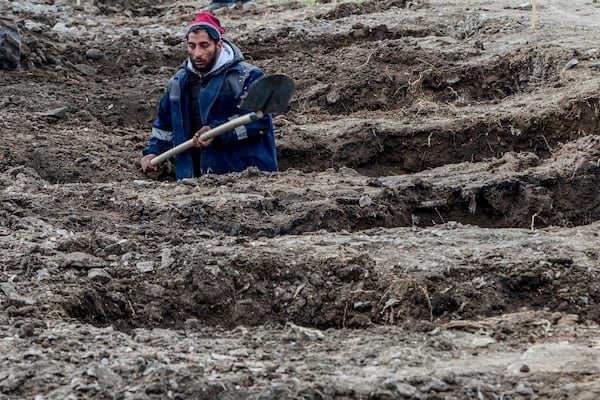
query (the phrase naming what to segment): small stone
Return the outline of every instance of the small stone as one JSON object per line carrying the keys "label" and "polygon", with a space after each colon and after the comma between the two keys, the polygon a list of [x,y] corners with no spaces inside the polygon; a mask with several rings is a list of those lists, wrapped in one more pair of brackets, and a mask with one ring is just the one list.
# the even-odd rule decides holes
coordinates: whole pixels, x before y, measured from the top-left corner
{"label": "small stone", "polygon": [[56,119],[60,119],[64,117],[68,111],[68,107],[61,107],[42,112],[36,113],[36,115],[43,117]]}
{"label": "small stone", "polygon": [[99,60],[103,58],[103,52],[99,49],[98,49],[93,48],[86,51],[86,57],[93,60]]}
{"label": "small stone", "polygon": [[457,384],[457,378],[455,373],[451,371],[447,371],[440,374],[439,379],[440,379],[444,382],[450,385],[454,385]]}
{"label": "small stone", "polygon": [[99,364],[95,370],[95,375],[101,388],[106,389],[119,387],[122,383],[122,378],[105,365]]}
{"label": "small stone", "polygon": [[370,196],[364,196],[359,199],[359,206],[362,208],[366,207],[372,204],[372,200]]}
{"label": "small stone", "polygon": [[90,270],[89,269],[88,276],[89,279],[100,283],[105,284],[111,281],[112,277],[111,276],[105,269],[99,268],[94,268]]}
{"label": "small stone", "polygon": [[161,264],[160,269],[163,269],[171,267],[176,261],[174,257],[172,255],[171,249],[166,248],[161,251]]}
{"label": "small stone", "polygon": [[48,269],[46,268],[42,268],[38,270],[37,269],[36,276],[38,281],[46,280],[47,279],[51,278],[51,275]]}
{"label": "small stone", "polygon": [[372,307],[372,303],[368,301],[361,301],[359,302],[355,302],[353,305],[353,309],[360,312],[369,311]]}
{"label": "small stone", "polygon": [[574,67],[579,64],[579,63],[578,59],[574,58],[568,61],[564,68],[565,70],[570,69]]}
{"label": "small stone", "polygon": [[534,392],[530,385],[527,384],[522,382],[519,382],[516,386],[515,391],[519,394],[525,396],[531,396],[535,393]]}
{"label": "small stone", "polygon": [[14,287],[8,283],[2,283],[0,286],[0,290],[2,290],[7,298],[6,303],[7,306],[13,306],[17,308],[28,306],[32,306],[36,304],[36,300],[32,298],[24,296],[18,294]]}
{"label": "small stone", "polygon": [[520,372],[527,373],[531,370],[530,369],[528,365],[527,364],[523,364],[520,368]]}
{"label": "small stone", "polygon": [[412,398],[414,397],[416,393],[416,389],[414,386],[404,383],[400,383],[396,384],[396,392],[397,392],[399,396],[406,398]]}
{"label": "small stone", "polygon": [[35,332],[35,327],[33,324],[29,323],[25,323],[25,324],[21,326],[20,332],[20,336],[23,337],[29,337],[34,336]]}
{"label": "small stone", "polygon": [[445,392],[450,390],[450,389],[447,383],[439,379],[435,378],[431,378],[430,380],[419,387],[419,390],[426,393],[429,392]]}
{"label": "small stone", "polygon": [[152,261],[141,261],[136,264],[136,268],[141,272],[147,273],[148,272],[152,272],[154,269],[154,262]]}
{"label": "small stone", "polygon": [[320,330],[311,328],[302,327],[294,324],[288,321],[287,325],[293,333],[295,340],[302,341],[312,341],[323,340],[325,336]]}
{"label": "small stone", "polygon": [[397,378],[393,377],[388,377],[390,378],[386,378],[383,383],[386,388],[392,390],[396,389],[397,385]]}
{"label": "small stone", "polygon": [[89,269],[96,268],[100,268],[106,266],[106,262],[102,259],[87,253],[81,252],[74,252],[67,254],[64,258],[64,267],[80,268]]}
{"label": "small stone", "polygon": [[77,64],[73,66],[77,71],[86,76],[92,76],[97,74],[97,70],[94,68],[88,65],[84,64]]}

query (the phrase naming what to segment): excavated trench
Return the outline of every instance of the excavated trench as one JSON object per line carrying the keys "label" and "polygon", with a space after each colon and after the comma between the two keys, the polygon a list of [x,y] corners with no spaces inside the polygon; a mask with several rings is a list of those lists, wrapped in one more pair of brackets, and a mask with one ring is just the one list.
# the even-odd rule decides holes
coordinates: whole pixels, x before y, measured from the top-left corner
{"label": "excavated trench", "polygon": [[[443,225],[449,221],[494,228],[586,225],[599,219],[597,189],[600,185],[597,165],[587,165],[563,177],[522,173],[473,185],[466,182],[446,185],[433,185],[416,177],[405,184],[394,185],[402,176],[369,178],[368,185],[380,194],[372,196],[372,206],[360,207],[361,198],[343,197],[307,202],[305,213],[294,216],[278,228],[265,219],[264,212],[284,214],[298,198],[280,193],[270,200],[251,200],[230,213],[224,213],[206,203],[200,212],[196,204],[180,208],[177,212],[159,206],[127,209],[143,219],[180,221],[191,230],[209,229],[238,237],[241,244],[235,251],[205,253],[182,243],[177,246],[176,263],[172,268],[157,271],[153,275],[141,274],[132,268],[123,268],[111,282],[102,285],[86,281],[66,297],[63,307],[69,316],[96,325],[111,325],[124,331],[140,327],[190,329],[206,326],[234,327],[240,325],[283,324],[287,321],[316,328],[365,328],[373,324],[396,324],[411,330],[431,329],[433,321],[465,320],[519,311],[523,306],[532,309],[549,309],[580,315],[584,318],[600,321],[600,294],[592,271],[579,268],[572,258],[549,255],[545,261],[478,259],[447,270],[416,274],[404,269],[401,258],[394,274],[382,274],[368,252],[355,257],[307,257],[301,248],[297,254],[256,253],[252,245],[242,245],[248,240],[320,231],[356,233],[379,227]],[[523,162],[539,163],[540,159],[530,152]],[[211,184],[218,188],[226,182],[218,178]],[[500,325],[494,335],[509,335]],[[598,140],[592,139],[583,147],[598,146]],[[264,221],[264,227],[251,223],[243,221]],[[494,168],[503,168],[500,161]]]}
{"label": "excavated trench", "polygon": [[[431,321],[465,320],[516,312],[525,307],[575,313],[592,320],[600,321],[600,292],[593,282],[593,273],[579,270],[571,258],[549,256],[545,263],[522,264],[517,260],[491,258],[454,268],[420,275],[403,270],[401,260],[395,274],[380,274],[373,259],[364,254],[348,259],[332,258],[322,259],[297,255],[284,259],[274,254],[252,256],[249,249],[241,249],[236,256],[205,254],[201,262],[179,253],[181,266],[189,261],[191,265],[141,277],[124,268],[112,282],[102,285],[85,282],[68,296],[63,306],[69,316],[96,325],[111,325],[125,331],[138,327],[193,328],[208,326],[231,328],[240,325],[278,325],[290,321],[305,326],[321,328],[366,328],[373,324],[398,324],[410,330],[431,329]],[[566,275],[559,280],[554,277],[562,273]]]}
{"label": "excavated trench", "polygon": [[[342,18],[373,12],[380,3],[359,1],[318,17],[325,21],[341,21],[349,27],[328,37],[286,27],[238,39],[250,59],[268,71],[287,71],[298,85],[288,113],[276,117],[280,170],[310,174],[350,168],[361,174],[370,193],[367,207],[361,195],[315,193],[300,213],[297,206],[302,195],[256,190],[261,198],[225,212],[210,204],[186,204],[171,207],[115,201],[111,191],[87,199],[87,207],[110,211],[134,222],[175,221],[191,232],[206,230],[239,238],[237,252],[213,253],[176,242],[175,264],[147,275],[127,266],[118,268],[109,282],[101,284],[88,279],[64,290],[62,307],[69,317],[97,325],[112,325],[127,332],[136,327],[179,328],[294,323],[321,328],[363,328],[373,324],[398,324],[410,329],[430,329],[432,320],[470,319],[517,311],[522,307],[555,309],[600,321],[600,295],[589,272],[578,270],[570,258],[550,257],[542,266],[477,259],[452,269],[420,274],[409,273],[400,259],[392,274],[381,274],[368,252],[355,257],[306,257],[306,252],[288,255],[257,253],[244,241],[299,235],[316,231],[359,233],[375,228],[424,227],[454,223],[493,228],[567,227],[585,225],[600,219],[600,165],[593,165],[595,153],[567,174],[542,171],[544,164],[553,161],[562,147],[571,144],[575,153],[580,139],[599,132],[600,97],[596,94],[566,95],[543,102],[552,87],[558,92],[568,84],[563,68],[570,52],[552,47],[515,47],[510,53],[487,57],[483,39],[507,21],[466,18],[452,26],[424,27],[417,23],[396,29],[377,24],[349,23]],[[158,97],[163,88],[150,78],[166,60],[176,56],[180,40],[165,36],[161,60],[152,64],[155,54],[146,49],[133,56],[124,53],[119,66],[112,60],[100,61],[96,81],[126,87],[141,83],[140,97],[101,95],[85,100],[75,116],[85,122],[93,120],[122,136],[137,151],[145,139],[147,126],[156,108],[147,96]],[[67,153],[50,154],[42,151],[18,156],[50,184],[109,182],[112,172],[100,162],[97,175],[82,175],[80,165],[87,161]],[[319,141],[319,131],[334,123],[333,142]],[[117,40],[105,53],[117,56],[123,44]],[[568,279],[554,280],[549,272],[569,271]],[[228,184],[217,179],[202,184],[210,189]],[[128,165],[116,158],[109,162],[124,170]],[[406,1],[392,1],[388,7],[407,7]],[[598,151],[597,139],[583,145]],[[73,63],[85,62],[80,54],[74,53]],[[138,178],[119,174],[119,182]],[[94,247],[77,249],[101,255]],[[311,68],[303,68],[302,60],[310,60]],[[161,15],[158,8],[143,15]],[[140,37],[122,38],[140,44]],[[286,218],[268,220],[269,213]],[[525,30],[517,24],[507,29]],[[514,166],[514,174],[503,174]]]}
{"label": "excavated trench", "polygon": [[[559,92],[565,83],[557,66],[564,53],[525,48],[474,66],[467,60],[451,66],[446,60],[424,71],[399,62],[407,59],[408,50],[401,40],[389,40],[375,49],[373,59],[380,63],[375,69],[388,71],[389,76],[373,77],[371,73],[359,70],[342,88],[336,81],[322,85],[296,71],[297,91],[288,112],[276,117],[280,171],[292,169],[309,173],[349,167],[372,179],[371,185],[379,185],[387,177],[413,175],[464,163],[487,168],[488,161],[523,153],[531,166],[538,166],[549,160],[562,146],[599,131],[600,100],[597,95],[583,94],[558,97],[545,104],[542,100],[547,86],[555,86]],[[597,168],[586,168],[584,173],[537,177],[535,172],[489,181],[465,193],[461,184],[425,187],[408,183],[378,194],[376,205],[365,209],[352,200],[339,199],[334,203],[324,201],[287,223],[259,227],[232,221],[209,208],[186,210],[183,216],[192,224],[202,224],[217,231],[254,236],[272,236],[303,233],[320,229],[356,231],[377,227],[390,227],[418,225],[425,226],[452,221],[485,227],[530,227],[536,214],[535,227],[585,225],[598,219],[599,199],[595,192],[599,180]],[[20,161],[36,170],[42,178],[53,184],[111,179],[110,166],[126,171],[133,168],[120,160],[94,166],[105,173],[87,174],[81,167],[90,157],[85,154],[78,156],[59,148],[53,153],[34,145],[32,152],[21,155]],[[154,107],[148,101],[128,96],[119,98],[104,95],[96,98],[74,117],[84,120],[95,118],[123,136],[143,119],[151,120]],[[142,135],[122,138],[140,149],[145,139]],[[319,137],[321,128],[332,130],[334,137],[328,142]],[[299,123],[308,112],[320,118],[313,123]],[[78,134],[81,141],[93,143],[93,134]],[[276,206],[283,210],[291,203],[283,196]],[[349,115],[341,103],[353,104],[356,110]],[[124,109],[116,120],[111,108]],[[326,83],[325,71],[314,74]],[[416,58],[425,57],[429,51],[421,50]],[[528,105],[528,100],[537,96],[536,103]],[[375,103],[369,93],[378,93]],[[380,109],[372,120],[370,112]],[[343,123],[349,117],[356,123]],[[44,145],[47,138],[40,138],[39,143]],[[401,74],[405,70],[410,71],[408,77]],[[161,89],[157,87],[154,91],[157,97]],[[428,54],[430,62],[437,56]],[[128,179],[121,173],[120,180]]]}

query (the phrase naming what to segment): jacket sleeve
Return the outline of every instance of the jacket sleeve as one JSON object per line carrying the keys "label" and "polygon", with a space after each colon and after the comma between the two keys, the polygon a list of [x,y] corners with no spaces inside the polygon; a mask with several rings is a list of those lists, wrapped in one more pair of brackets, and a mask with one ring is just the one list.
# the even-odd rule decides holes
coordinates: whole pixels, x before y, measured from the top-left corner
{"label": "jacket sleeve", "polygon": [[148,142],[147,147],[142,150],[142,155],[153,154],[160,154],[168,150],[173,147],[173,132],[171,114],[171,109],[169,97],[169,92],[167,91],[160,99],[157,112],[157,117],[152,126],[152,134]]}
{"label": "jacket sleeve", "polygon": [[[267,114],[261,118],[248,124],[237,127],[214,138],[214,142],[219,145],[225,147],[237,144],[237,142],[251,140],[273,131],[272,118],[271,114]],[[253,68],[248,74],[242,90],[237,97],[238,102],[246,93],[252,84],[265,74],[258,68]],[[208,125],[212,128],[214,128],[236,118],[252,112],[252,110],[246,110],[239,108],[239,113],[223,120],[214,120]]]}

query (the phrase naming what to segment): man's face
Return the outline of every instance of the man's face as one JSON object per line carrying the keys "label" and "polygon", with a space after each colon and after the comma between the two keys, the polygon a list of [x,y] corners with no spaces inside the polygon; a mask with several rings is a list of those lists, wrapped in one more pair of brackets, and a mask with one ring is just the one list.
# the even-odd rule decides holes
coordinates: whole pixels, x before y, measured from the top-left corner
{"label": "man's face", "polygon": [[222,46],[222,41],[215,42],[205,30],[197,30],[199,31],[189,33],[187,43],[188,54],[195,68],[201,73],[208,73],[216,61],[216,60]]}

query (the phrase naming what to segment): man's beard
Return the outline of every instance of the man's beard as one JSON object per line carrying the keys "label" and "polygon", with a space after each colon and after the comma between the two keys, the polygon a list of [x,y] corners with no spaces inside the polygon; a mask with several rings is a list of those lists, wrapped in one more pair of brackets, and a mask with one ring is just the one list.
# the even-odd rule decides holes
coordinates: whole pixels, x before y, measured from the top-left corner
{"label": "man's beard", "polygon": [[212,69],[215,64],[217,60],[217,55],[216,55],[203,67],[198,67],[194,62],[194,66],[198,72],[203,73],[208,73]]}

